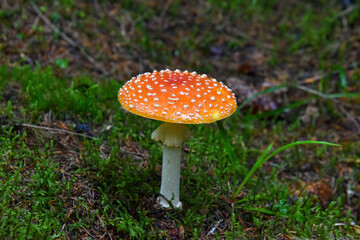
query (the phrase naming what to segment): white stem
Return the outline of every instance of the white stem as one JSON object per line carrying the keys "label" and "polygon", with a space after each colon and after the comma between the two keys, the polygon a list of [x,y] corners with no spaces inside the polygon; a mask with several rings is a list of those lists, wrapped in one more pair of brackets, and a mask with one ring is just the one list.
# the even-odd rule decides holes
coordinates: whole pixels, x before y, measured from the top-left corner
{"label": "white stem", "polygon": [[179,200],[180,177],[181,161],[181,147],[170,147],[164,146],[163,149],[162,177],[161,182],[160,194],[159,200],[162,207],[166,208],[170,207],[169,201],[176,208],[181,208],[182,204]]}

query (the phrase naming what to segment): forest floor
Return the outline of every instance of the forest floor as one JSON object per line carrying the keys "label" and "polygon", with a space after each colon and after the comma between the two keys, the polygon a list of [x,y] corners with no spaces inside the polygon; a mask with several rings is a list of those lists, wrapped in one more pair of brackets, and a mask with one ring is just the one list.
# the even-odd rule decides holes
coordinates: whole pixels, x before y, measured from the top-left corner
{"label": "forest floor", "polygon": [[[203,0],[199,1],[161,0],[113,1],[98,0],[90,1],[60,0],[49,1],[0,0],[0,239],[260,239],[356,239],[360,237],[360,28],[360,4],[355,1],[238,1]],[[122,109],[117,99],[117,91],[126,81],[139,74],[163,69],[179,69],[204,73],[228,85],[235,92],[240,108],[235,114],[223,121],[236,161],[231,161],[221,133],[215,123],[190,126],[193,136],[184,146],[180,191],[183,209],[161,209],[156,202],[160,190],[162,145],[151,140],[151,133],[160,122],[136,116]],[[234,194],[255,162],[270,144],[274,144],[272,150],[301,140],[328,141],[342,146],[302,145],[287,149],[269,159],[246,183],[238,195]]]}

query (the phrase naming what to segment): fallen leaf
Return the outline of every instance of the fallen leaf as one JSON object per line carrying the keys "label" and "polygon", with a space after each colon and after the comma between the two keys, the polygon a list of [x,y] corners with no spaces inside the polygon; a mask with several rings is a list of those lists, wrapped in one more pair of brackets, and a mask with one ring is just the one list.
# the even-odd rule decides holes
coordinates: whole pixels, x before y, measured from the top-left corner
{"label": "fallen leaf", "polygon": [[[304,190],[303,193],[307,197],[311,195],[317,196],[318,199],[322,207],[326,208],[332,200],[333,196],[333,193],[331,189],[328,184],[323,181],[318,181],[316,182],[312,182],[307,185]],[[294,197],[302,197],[304,196],[300,195],[302,187],[303,184],[300,184],[300,189],[295,191],[293,194]]]}
{"label": "fallen leaf", "polygon": [[56,127],[67,130],[68,131],[70,131],[70,128],[66,126],[63,122],[60,121],[55,123]]}

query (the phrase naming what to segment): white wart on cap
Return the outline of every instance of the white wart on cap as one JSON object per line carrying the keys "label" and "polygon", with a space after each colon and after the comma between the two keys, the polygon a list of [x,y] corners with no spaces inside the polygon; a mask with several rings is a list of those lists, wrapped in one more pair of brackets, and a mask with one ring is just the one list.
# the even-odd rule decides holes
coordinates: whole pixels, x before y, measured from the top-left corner
{"label": "white wart on cap", "polygon": [[133,78],[124,85],[118,92],[118,100],[124,108],[133,113],[141,116],[166,122],[190,124],[197,124],[214,122],[227,117],[234,113],[237,107],[235,96],[229,88],[222,83],[210,78],[206,74],[200,75],[195,72],[182,71],[178,70],[173,71],[169,70],[163,70],[143,74]]}

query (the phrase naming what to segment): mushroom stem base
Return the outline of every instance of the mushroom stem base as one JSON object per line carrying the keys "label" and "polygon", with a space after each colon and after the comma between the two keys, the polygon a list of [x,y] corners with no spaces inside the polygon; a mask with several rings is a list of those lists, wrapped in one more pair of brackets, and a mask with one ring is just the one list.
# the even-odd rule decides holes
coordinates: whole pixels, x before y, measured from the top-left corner
{"label": "mushroom stem base", "polygon": [[181,208],[182,204],[179,199],[180,176],[181,162],[181,147],[176,147],[178,148],[164,146],[163,149],[162,177],[161,182],[160,194],[159,201],[160,205],[165,208],[169,208],[171,206],[170,203],[171,201],[172,206],[176,208]]}

